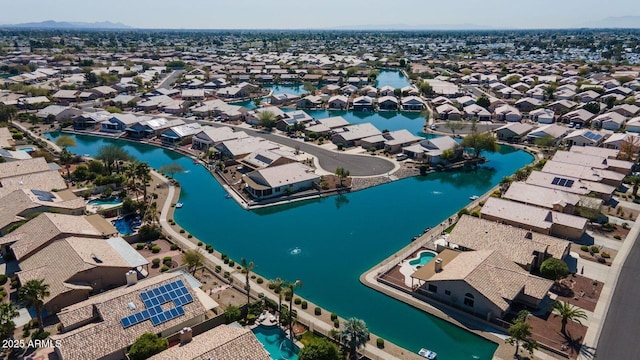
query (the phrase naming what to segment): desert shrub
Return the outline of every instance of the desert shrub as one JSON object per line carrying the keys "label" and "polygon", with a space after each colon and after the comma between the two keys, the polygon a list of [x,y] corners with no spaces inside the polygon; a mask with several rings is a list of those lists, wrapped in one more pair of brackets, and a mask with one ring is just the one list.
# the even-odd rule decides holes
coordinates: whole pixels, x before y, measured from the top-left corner
{"label": "desert shrub", "polygon": [[316,316],[320,316],[322,312],[321,308],[319,307],[315,307],[314,309],[314,313]]}
{"label": "desert shrub", "polygon": [[384,348],[384,339],[380,338],[377,338],[376,343],[377,347],[381,349]]}
{"label": "desert shrub", "polygon": [[2,285],[6,284],[8,280],[8,276],[5,274],[0,274],[0,285]]}
{"label": "desert shrub", "polygon": [[160,270],[161,272],[165,272],[169,270],[169,267],[167,265],[163,265]]}
{"label": "desert shrub", "polygon": [[170,249],[173,250],[178,250],[179,248],[180,247],[176,244],[171,244]]}
{"label": "desert shrub", "polygon": [[257,278],[256,282],[259,284],[261,284],[265,281],[261,278]]}
{"label": "desert shrub", "polygon": [[157,246],[153,246],[151,249],[153,254],[154,253],[158,253],[162,250],[161,249],[160,247],[156,245]]}
{"label": "desert shrub", "polygon": [[145,244],[143,243],[137,243],[136,245],[136,249],[138,250],[142,250],[144,248]]}
{"label": "desert shrub", "polygon": [[161,261],[161,259],[159,258],[154,258],[152,261],[152,266],[154,267],[158,267]]}
{"label": "desert shrub", "polygon": [[580,248],[582,251],[587,252],[589,251],[589,246],[587,245],[582,245]]}
{"label": "desert shrub", "polygon": [[601,257],[607,259],[611,257],[611,256],[608,252],[604,251],[601,253]]}
{"label": "desert shrub", "polygon": [[592,245],[589,249],[590,253],[595,254],[600,252],[600,248],[596,245]]}
{"label": "desert shrub", "polygon": [[613,237],[618,240],[621,240],[622,238],[620,234],[615,234]]}
{"label": "desert shrub", "polygon": [[337,319],[338,315],[335,313],[331,313],[331,320],[334,321]]}
{"label": "desert shrub", "polygon": [[162,260],[163,262],[172,261],[172,257],[170,256],[164,256]]}
{"label": "desert shrub", "polygon": [[215,268],[215,272],[218,273],[221,271],[221,267],[220,265],[216,265]]}
{"label": "desert shrub", "polygon": [[302,300],[300,298],[296,297],[294,300],[294,304],[299,305],[301,304]]}

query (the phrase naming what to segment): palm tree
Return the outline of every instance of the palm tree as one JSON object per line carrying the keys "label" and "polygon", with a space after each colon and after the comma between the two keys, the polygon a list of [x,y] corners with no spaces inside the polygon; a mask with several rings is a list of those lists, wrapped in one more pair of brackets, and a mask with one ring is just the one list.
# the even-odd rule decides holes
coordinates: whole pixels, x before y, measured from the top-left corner
{"label": "palm tree", "polygon": [[259,112],[258,117],[258,119],[261,125],[269,131],[271,131],[276,124],[277,119],[274,113],[270,111],[266,110]]}
{"label": "palm tree", "polygon": [[15,329],[15,324],[13,321],[13,319],[19,316],[19,313],[13,304],[8,302],[4,302],[0,304],[0,337],[4,339],[11,338]]}
{"label": "palm tree", "polygon": [[43,329],[42,312],[44,305],[44,299],[50,296],[49,288],[49,284],[44,283],[44,279],[35,279],[27,281],[19,290],[18,295],[18,300],[26,307],[35,307],[39,328],[42,332]]}
{"label": "palm tree", "polygon": [[632,184],[633,184],[632,195],[635,197],[640,186],[640,176],[634,175],[630,176],[627,176],[625,180]]}
{"label": "palm tree", "polygon": [[73,159],[73,156],[65,147],[61,152],[59,157],[61,164],[65,166],[67,174],[67,178],[68,182],[71,178],[70,175],[70,165]]}
{"label": "palm tree", "polygon": [[199,247],[198,249],[193,250],[189,250],[183,253],[182,258],[183,263],[187,264],[188,267],[194,276],[198,267],[202,266],[204,262],[204,256]]}
{"label": "palm tree", "polygon": [[357,360],[357,353],[358,349],[365,346],[369,338],[369,331],[367,328],[366,324],[363,320],[355,318],[351,318],[345,321],[344,328],[339,332],[339,337],[342,343],[346,345],[349,349],[349,359],[353,360]]}
{"label": "palm tree", "polygon": [[135,162],[135,174],[141,184],[143,190],[144,202],[147,198],[147,184],[151,179],[150,173],[151,169],[147,163],[143,162]]}
{"label": "palm tree", "polygon": [[252,261],[248,262],[245,258],[241,258],[241,260],[240,264],[242,268],[242,271],[245,275],[245,280],[247,295],[247,305],[249,305],[250,301],[250,281],[249,283],[250,272],[255,268],[255,264]]}
{"label": "palm tree", "polygon": [[136,167],[135,163],[129,163],[125,169],[124,172],[125,176],[130,180],[128,182],[134,193],[136,200],[138,197],[138,190],[136,184]]}
{"label": "palm tree", "polygon": [[279,277],[274,280],[270,280],[269,286],[273,288],[274,292],[278,294],[279,298],[278,309],[278,313],[280,313],[282,308],[282,300],[285,281]]}
{"label": "palm tree", "polygon": [[522,343],[524,348],[531,353],[532,353],[535,348],[537,348],[537,342],[534,340],[528,340],[532,334],[532,326],[525,321],[520,319],[513,324],[508,330],[509,337],[505,341],[505,342],[515,346],[515,350],[514,357],[518,356],[520,344]]}
{"label": "palm tree", "polygon": [[293,303],[293,299],[295,291],[295,287],[296,288],[302,287],[302,283],[300,280],[296,280],[293,282],[288,282],[284,285],[287,290],[287,295],[290,296],[289,301],[289,324],[290,336],[292,343],[293,341],[293,306],[292,308]]}
{"label": "palm tree", "polygon": [[566,327],[568,320],[571,320],[581,324],[580,319],[585,320],[589,319],[585,311],[568,303],[568,302],[555,301],[553,304],[553,311],[557,314],[562,318],[562,323],[561,332],[566,335]]}
{"label": "palm tree", "polygon": [[338,167],[335,172],[335,174],[339,177],[340,181],[340,187],[344,186],[343,185],[343,180],[349,176],[350,174],[349,170],[346,169],[341,167]]}

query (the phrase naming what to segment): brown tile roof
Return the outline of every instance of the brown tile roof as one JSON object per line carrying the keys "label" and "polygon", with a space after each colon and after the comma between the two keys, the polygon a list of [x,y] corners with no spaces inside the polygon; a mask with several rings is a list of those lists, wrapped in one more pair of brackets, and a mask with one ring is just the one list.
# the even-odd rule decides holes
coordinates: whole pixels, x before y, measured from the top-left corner
{"label": "brown tile roof", "polygon": [[[52,339],[61,341],[57,350],[63,359],[70,360],[98,359],[130,346],[139,336],[146,332],[160,333],[166,330],[179,326],[192,319],[204,316],[207,310],[197,297],[184,276],[178,273],[166,273],[139,282],[131,286],[118,288],[90,298],[82,302],[63,309],[58,315],[65,328],[87,320],[94,312],[97,317],[96,322],[85,325],[69,332],[53,336]],[[122,326],[121,319],[145,308],[140,296],[142,291],[170,283],[179,279],[182,280],[195,301],[181,306],[186,314],[155,326],[148,320],[126,328]],[[133,304],[137,310],[130,310],[129,303]],[[89,307],[94,309],[89,312]]]}
{"label": "brown tile roof", "polygon": [[448,242],[473,250],[499,250],[512,261],[523,266],[529,266],[533,261],[535,251],[542,254],[546,252],[552,256],[561,259],[567,252],[570,242],[539,233],[533,233],[523,229],[466,215],[460,219],[447,239]]}
{"label": "brown tile roof", "polygon": [[[75,235],[83,237],[106,237],[114,234],[114,232],[105,233],[103,229],[97,229],[94,224],[101,224],[97,217],[79,216],[50,213],[43,213],[22,226],[10,235],[20,238],[12,247],[11,247],[18,260],[22,260],[52,240],[66,235],[70,236]],[[106,225],[100,227],[107,229]],[[107,221],[102,219],[103,224]]]}
{"label": "brown tile roof", "polygon": [[177,345],[150,358],[149,360],[199,359],[205,360],[210,359],[239,360],[270,360],[271,358],[269,354],[251,331],[247,329],[234,327],[226,325],[221,325],[217,327],[193,338],[191,342],[183,345]]}
{"label": "brown tile roof", "polygon": [[[510,304],[521,292],[534,298],[541,299],[545,297],[552,285],[552,281],[538,277],[527,272],[510,260],[500,252],[495,250],[486,250],[484,251],[472,251],[459,253],[447,262],[443,261],[443,270],[437,273],[427,271],[421,272],[422,268],[432,267],[434,262],[429,263],[414,273],[412,277],[430,282],[443,281],[463,281],[480,293],[503,311],[509,308]],[[444,250],[448,252],[453,250]]]}
{"label": "brown tile roof", "polygon": [[41,157],[29,159],[18,161],[0,163],[0,180],[2,179],[19,176],[31,174],[33,173],[49,171],[50,168],[45,159]]}
{"label": "brown tile roof", "polygon": [[[15,190],[22,189],[38,189],[46,191],[51,191],[57,189],[62,189],[66,188],[66,184],[58,171],[46,169],[48,171],[43,171],[13,176],[4,176],[0,178],[0,183],[3,185],[0,188],[0,198]],[[2,170],[0,168],[0,174],[2,174]]]}

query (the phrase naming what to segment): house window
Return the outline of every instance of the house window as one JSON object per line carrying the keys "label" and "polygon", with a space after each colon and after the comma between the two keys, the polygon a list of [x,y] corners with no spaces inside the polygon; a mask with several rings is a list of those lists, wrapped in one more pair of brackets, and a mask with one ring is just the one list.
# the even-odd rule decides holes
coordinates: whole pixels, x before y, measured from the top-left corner
{"label": "house window", "polygon": [[471,307],[475,306],[474,305],[474,296],[471,294],[466,292],[464,300],[464,305]]}
{"label": "house window", "polygon": [[451,294],[451,293],[449,290],[445,290],[445,295],[450,296]]}
{"label": "house window", "polygon": [[275,192],[280,192],[280,187],[276,187],[275,190]]}
{"label": "house window", "polygon": [[428,291],[430,292],[437,293],[437,286],[432,284],[429,284],[428,287]]}

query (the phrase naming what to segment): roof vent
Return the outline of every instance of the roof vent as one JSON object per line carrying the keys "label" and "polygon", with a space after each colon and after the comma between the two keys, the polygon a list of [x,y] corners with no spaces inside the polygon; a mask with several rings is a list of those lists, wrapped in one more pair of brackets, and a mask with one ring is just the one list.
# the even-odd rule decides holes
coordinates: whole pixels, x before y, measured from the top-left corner
{"label": "roof vent", "polygon": [[93,253],[92,252],[91,257],[96,263],[101,263],[103,262],[98,256]]}
{"label": "roof vent", "polygon": [[130,302],[126,305],[128,305],[128,307],[131,311],[135,311],[136,309],[136,307],[134,303],[132,302]]}

